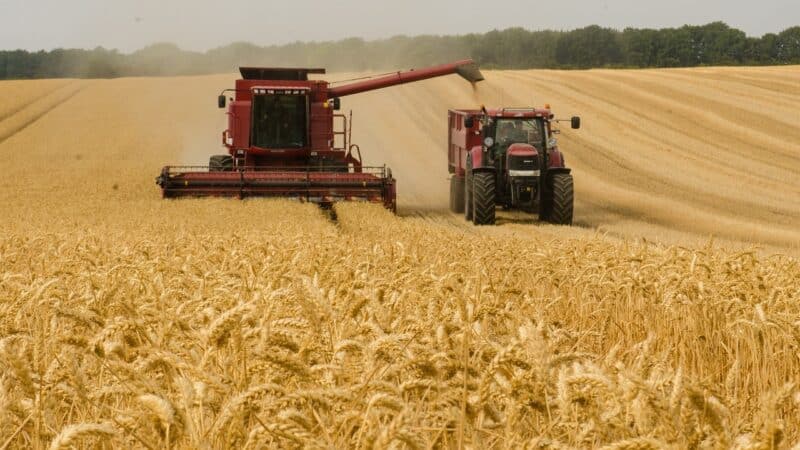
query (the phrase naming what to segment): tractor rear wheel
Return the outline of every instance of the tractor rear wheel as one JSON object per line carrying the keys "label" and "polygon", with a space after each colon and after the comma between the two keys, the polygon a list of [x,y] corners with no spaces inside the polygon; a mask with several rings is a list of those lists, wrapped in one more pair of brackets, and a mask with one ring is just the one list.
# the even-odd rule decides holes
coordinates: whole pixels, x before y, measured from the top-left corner
{"label": "tractor rear wheel", "polygon": [[464,188],[464,193],[463,197],[464,201],[464,206],[463,210],[465,219],[468,221],[472,221],[474,216],[473,203],[473,178],[471,170],[467,170],[465,175]]}
{"label": "tractor rear wheel", "polygon": [[544,219],[548,222],[559,225],[571,225],[573,218],[573,204],[574,200],[573,183],[572,175],[567,173],[556,173],[549,177],[548,184],[550,198],[548,200],[545,211]]}
{"label": "tractor rear wheel", "polygon": [[453,175],[450,180],[450,208],[453,213],[463,213],[465,204],[464,195],[465,195],[464,178]]}
{"label": "tractor rear wheel", "polygon": [[495,174],[492,172],[479,172],[473,174],[473,181],[474,213],[473,223],[476,225],[491,225],[495,224],[496,201],[495,184]]}
{"label": "tractor rear wheel", "polygon": [[209,160],[209,171],[213,172],[218,171],[233,171],[233,159],[231,155],[212,155]]}

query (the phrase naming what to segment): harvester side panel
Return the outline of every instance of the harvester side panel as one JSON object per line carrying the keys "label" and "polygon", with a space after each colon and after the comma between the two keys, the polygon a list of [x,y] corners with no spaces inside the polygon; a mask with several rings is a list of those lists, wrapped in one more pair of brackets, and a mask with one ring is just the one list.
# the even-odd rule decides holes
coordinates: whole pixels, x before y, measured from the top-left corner
{"label": "harvester side panel", "polygon": [[235,101],[232,105],[229,114],[229,130],[231,130],[233,142],[231,147],[240,149],[250,147],[250,119],[251,101]]}
{"label": "harvester side panel", "polygon": [[328,150],[332,147],[333,141],[333,128],[332,130],[333,121],[332,117],[333,111],[331,108],[325,108],[321,102],[316,102],[311,104],[310,109],[310,140],[312,149],[323,150]]}

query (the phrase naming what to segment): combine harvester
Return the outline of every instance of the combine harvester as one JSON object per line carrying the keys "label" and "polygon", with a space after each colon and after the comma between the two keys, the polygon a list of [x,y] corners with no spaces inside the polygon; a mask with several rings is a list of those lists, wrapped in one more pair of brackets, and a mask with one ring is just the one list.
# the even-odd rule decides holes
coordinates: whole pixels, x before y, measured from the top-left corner
{"label": "combine harvester", "polygon": [[[560,132],[552,126],[556,120],[548,104],[543,108],[508,108],[469,110],[450,110],[448,114],[448,145],[449,171],[452,175],[450,183],[450,207],[453,212],[464,213],[466,219],[477,225],[490,225],[495,223],[496,206],[538,214],[540,219],[554,224],[571,225],[573,217],[573,180],[554,135]],[[573,129],[580,129],[580,117],[572,117],[570,121]]]}
{"label": "combine harvester", "polygon": [[[327,206],[339,200],[356,200],[380,203],[396,212],[396,182],[389,167],[364,167],[359,147],[351,142],[347,116],[333,112],[340,109],[340,97],[451,74],[458,74],[473,84],[484,79],[473,60],[464,60],[448,64],[417,70],[403,71],[333,87],[326,81],[308,79],[308,74],[325,74],[325,69],[291,68],[240,68],[242,79],[236,81],[235,89],[226,89],[218,99],[218,106],[223,109],[227,103],[228,127],[222,134],[222,142],[229,154],[210,156],[209,166],[165,166],[155,181],[161,186],[163,198],[212,196],[249,197],[293,197]],[[229,103],[225,92],[235,92]]]}

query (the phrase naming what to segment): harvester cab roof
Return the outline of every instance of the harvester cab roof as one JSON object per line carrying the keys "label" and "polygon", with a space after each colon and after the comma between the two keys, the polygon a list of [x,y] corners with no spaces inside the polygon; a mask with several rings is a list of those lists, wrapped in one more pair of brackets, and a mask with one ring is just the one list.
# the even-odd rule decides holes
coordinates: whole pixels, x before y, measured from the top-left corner
{"label": "harvester cab roof", "polygon": [[243,79],[248,80],[283,80],[308,81],[308,74],[326,74],[325,68],[275,68],[253,67],[240,67],[240,73]]}

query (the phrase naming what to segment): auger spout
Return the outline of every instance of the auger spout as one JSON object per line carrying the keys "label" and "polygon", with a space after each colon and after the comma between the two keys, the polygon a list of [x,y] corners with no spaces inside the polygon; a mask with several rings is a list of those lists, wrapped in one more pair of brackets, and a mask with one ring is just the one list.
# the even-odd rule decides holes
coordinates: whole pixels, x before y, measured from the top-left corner
{"label": "auger spout", "polygon": [[476,64],[472,59],[467,59],[447,64],[440,65],[427,68],[402,71],[362,81],[329,88],[328,93],[329,98],[340,97],[388,87],[453,74],[457,74],[471,83],[476,83],[485,79]]}

